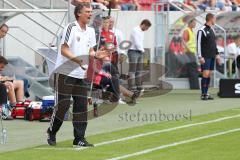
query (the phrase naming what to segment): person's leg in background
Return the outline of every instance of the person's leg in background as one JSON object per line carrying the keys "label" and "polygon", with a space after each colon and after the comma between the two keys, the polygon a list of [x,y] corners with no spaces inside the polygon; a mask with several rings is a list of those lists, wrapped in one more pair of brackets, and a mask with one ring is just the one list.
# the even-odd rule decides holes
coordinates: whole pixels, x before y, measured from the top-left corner
{"label": "person's leg in background", "polygon": [[[113,94],[113,96],[112,94],[110,98],[109,96],[109,100],[112,102],[118,102],[118,101],[120,98],[119,84],[119,80],[118,76],[114,75],[112,75],[111,79],[110,79],[106,77],[102,77],[100,84],[100,85],[102,89],[105,88],[107,89],[107,91]],[[108,87],[106,88],[106,86],[110,86]],[[108,95],[108,94],[109,93],[105,94]]]}
{"label": "person's leg in background", "polygon": [[140,96],[140,93],[136,91],[134,92],[131,91],[127,89],[121,85],[119,86],[120,92],[121,94],[122,92],[123,96],[130,98],[131,98],[130,104],[131,103],[136,103],[136,99]]}
{"label": "person's leg in background", "polygon": [[135,79],[136,70],[137,66],[138,59],[138,55],[136,54],[139,54],[134,51],[130,50],[128,51],[129,65],[129,73],[128,88],[129,90],[133,90],[133,82]]}
{"label": "person's leg in background", "polygon": [[2,116],[3,105],[7,104],[7,96],[8,98],[7,94],[7,90],[5,85],[1,83],[0,84],[0,116]]}
{"label": "person's leg in background", "polygon": [[4,104],[7,104],[7,90],[5,85],[1,83],[0,84],[0,106]]}
{"label": "person's leg in background", "polygon": [[29,90],[28,90],[30,86],[29,83],[30,82],[26,79],[22,79],[24,83],[24,96],[27,98],[31,97],[30,96]]}
{"label": "person's leg in background", "polygon": [[15,105],[17,102],[15,92],[14,86],[12,82],[8,82],[8,81],[4,83],[8,91],[8,96],[10,104],[11,105]]}
{"label": "person's leg in background", "polygon": [[[13,118],[11,116],[11,109],[15,106],[16,102],[15,92],[14,90],[13,83],[8,81],[4,83],[3,89],[2,92],[4,92],[0,94],[0,96],[3,96],[4,97],[3,100],[4,103],[0,104],[1,106],[2,104],[2,111],[3,119],[8,120],[12,120]],[[9,99],[10,106],[8,103],[7,103],[7,99]]]}
{"label": "person's leg in background", "polygon": [[143,68],[144,54],[142,53],[138,53],[137,63],[136,66],[137,64],[135,75],[135,80],[137,88],[137,90],[141,91],[142,89],[143,81],[142,83],[143,73]]}
{"label": "person's leg in background", "polygon": [[13,86],[15,91],[16,97],[17,102],[23,102],[24,100],[24,84],[23,80],[14,80],[13,82]]}

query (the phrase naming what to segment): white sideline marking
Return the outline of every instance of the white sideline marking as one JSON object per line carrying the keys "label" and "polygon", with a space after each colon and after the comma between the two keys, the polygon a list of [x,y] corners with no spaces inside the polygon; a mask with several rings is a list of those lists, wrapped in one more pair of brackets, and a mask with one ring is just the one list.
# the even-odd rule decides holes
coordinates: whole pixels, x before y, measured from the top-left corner
{"label": "white sideline marking", "polygon": [[198,141],[210,138],[219,136],[240,131],[240,128],[235,128],[237,129],[227,130],[229,131],[219,132],[214,134],[210,134],[205,136],[195,138],[182,141],[176,142],[170,144],[164,145],[159,146],[155,148],[152,148],[144,150],[130,154],[109,159],[106,160],[119,160],[127,158],[141,155],[149,153],[155,151],[165,149],[167,148],[176,146],[189,143]]}
{"label": "white sideline marking", "polygon": [[[95,144],[95,147],[105,145],[124,141],[141,137],[146,136],[152,135],[155,134],[164,133],[181,129],[197,126],[202,125],[214,123],[219,122],[226,120],[235,118],[239,118],[240,116],[240,114],[237,115],[224,117],[208,121],[201,122],[190,124],[180,126],[166,129],[158,130],[144,133],[131,136],[118,139],[114,140],[113,140],[102,142]],[[34,149],[43,150],[83,150],[88,148],[69,148],[65,147],[65,148],[46,147],[42,148],[44,147],[40,148],[36,148]]]}

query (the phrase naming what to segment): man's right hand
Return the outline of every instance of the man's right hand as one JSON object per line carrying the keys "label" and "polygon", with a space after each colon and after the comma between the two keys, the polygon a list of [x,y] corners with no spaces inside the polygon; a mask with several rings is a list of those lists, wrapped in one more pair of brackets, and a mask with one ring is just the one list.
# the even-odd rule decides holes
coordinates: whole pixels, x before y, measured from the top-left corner
{"label": "man's right hand", "polygon": [[204,64],[205,63],[205,59],[202,57],[200,57],[199,60],[200,64]]}

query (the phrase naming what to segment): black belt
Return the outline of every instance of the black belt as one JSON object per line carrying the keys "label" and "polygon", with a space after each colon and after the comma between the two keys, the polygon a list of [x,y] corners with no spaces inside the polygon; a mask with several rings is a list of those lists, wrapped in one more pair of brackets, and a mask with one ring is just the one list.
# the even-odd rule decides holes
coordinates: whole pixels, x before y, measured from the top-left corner
{"label": "black belt", "polygon": [[130,49],[129,51],[134,51],[135,52],[142,53],[142,51],[138,50],[134,50]]}

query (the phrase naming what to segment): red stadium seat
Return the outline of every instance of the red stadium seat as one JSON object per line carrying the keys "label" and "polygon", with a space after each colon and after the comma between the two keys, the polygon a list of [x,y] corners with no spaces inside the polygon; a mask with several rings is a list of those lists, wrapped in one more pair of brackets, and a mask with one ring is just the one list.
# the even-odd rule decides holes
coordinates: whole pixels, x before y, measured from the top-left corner
{"label": "red stadium seat", "polygon": [[149,10],[150,12],[152,4],[156,2],[156,0],[140,0],[138,1],[141,6],[142,6],[142,10]]}

